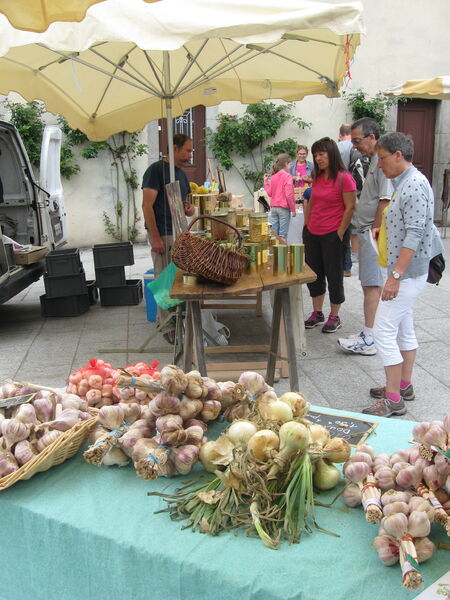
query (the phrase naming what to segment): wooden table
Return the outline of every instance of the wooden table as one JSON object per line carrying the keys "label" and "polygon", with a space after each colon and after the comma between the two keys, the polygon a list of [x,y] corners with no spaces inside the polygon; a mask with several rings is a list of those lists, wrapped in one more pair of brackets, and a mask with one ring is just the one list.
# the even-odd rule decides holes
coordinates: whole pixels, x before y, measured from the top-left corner
{"label": "wooden table", "polygon": [[[184,342],[184,370],[189,371],[192,367],[195,349],[197,368],[203,376],[207,376],[207,370],[203,340],[201,317],[201,304],[207,300],[221,300],[247,294],[252,294],[271,290],[275,291],[271,328],[271,336],[266,367],[266,380],[270,386],[274,380],[276,361],[278,352],[281,317],[283,315],[284,324],[286,335],[287,355],[291,390],[299,391],[291,300],[289,292],[290,287],[311,282],[317,278],[315,274],[306,264],[304,272],[279,275],[273,272],[271,266],[252,272],[244,273],[236,283],[228,286],[211,282],[197,283],[189,285],[183,283],[183,272],[179,270],[170,293],[170,297],[182,300],[186,303],[185,337]],[[231,347],[230,351],[241,352],[243,347]],[[239,369],[246,370],[246,363],[239,362]]]}

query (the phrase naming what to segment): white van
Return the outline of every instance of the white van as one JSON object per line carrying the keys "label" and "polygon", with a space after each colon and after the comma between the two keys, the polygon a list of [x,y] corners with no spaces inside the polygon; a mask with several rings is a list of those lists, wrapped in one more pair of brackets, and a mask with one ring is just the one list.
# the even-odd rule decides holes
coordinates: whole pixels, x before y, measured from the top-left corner
{"label": "white van", "polygon": [[6,302],[41,277],[44,271],[44,259],[28,265],[16,265],[10,245],[5,244],[5,236],[23,245],[44,246],[51,250],[63,245],[66,241],[65,215],[63,194],[60,176],[61,129],[55,125],[49,125],[45,127],[42,141],[39,185],[35,180],[31,164],[17,129],[9,123],[0,120],[0,304]]}

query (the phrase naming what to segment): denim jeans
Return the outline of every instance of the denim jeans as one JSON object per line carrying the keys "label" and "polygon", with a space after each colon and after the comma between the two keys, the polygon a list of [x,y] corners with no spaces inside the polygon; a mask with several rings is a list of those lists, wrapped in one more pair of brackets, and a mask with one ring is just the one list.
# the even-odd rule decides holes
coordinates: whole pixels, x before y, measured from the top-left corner
{"label": "denim jeans", "polygon": [[289,226],[290,218],[290,213],[289,209],[284,208],[276,206],[277,207],[271,207],[270,221],[274,232],[281,237],[287,238]]}

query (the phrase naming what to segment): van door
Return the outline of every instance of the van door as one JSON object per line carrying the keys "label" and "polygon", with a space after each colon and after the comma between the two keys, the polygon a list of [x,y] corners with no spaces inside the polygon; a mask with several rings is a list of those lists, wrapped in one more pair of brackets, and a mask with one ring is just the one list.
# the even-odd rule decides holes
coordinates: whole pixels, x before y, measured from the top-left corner
{"label": "van door", "polygon": [[42,142],[40,164],[40,186],[44,191],[39,191],[39,199],[38,203],[45,236],[52,247],[56,247],[64,244],[67,240],[66,216],[64,204],[64,199],[60,173],[60,157],[62,137],[61,129],[56,125],[47,125],[44,130]]}

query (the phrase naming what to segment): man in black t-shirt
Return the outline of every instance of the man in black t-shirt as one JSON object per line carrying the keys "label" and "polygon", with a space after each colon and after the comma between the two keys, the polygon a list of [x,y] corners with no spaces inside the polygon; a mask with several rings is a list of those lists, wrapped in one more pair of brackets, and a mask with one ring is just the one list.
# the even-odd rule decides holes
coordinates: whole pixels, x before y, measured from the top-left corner
{"label": "man in black t-shirt", "polygon": [[[152,253],[153,265],[155,277],[170,263],[170,248],[173,240],[172,217],[165,193],[165,185],[170,182],[168,158],[165,158],[150,165],[144,173],[142,186],[143,194],[143,200],[142,207]],[[182,199],[186,216],[192,216],[195,208],[187,202],[187,195],[190,191],[189,182],[182,168],[189,164],[193,150],[192,140],[184,134],[176,134],[173,138],[175,173],[175,179],[179,181]],[[170,343],[174,343],[174,326],[171,322],[163,328],[163,336]],[[158,308],[158,315],[157,319],[160,324],[168,317],[168,312]]]}

